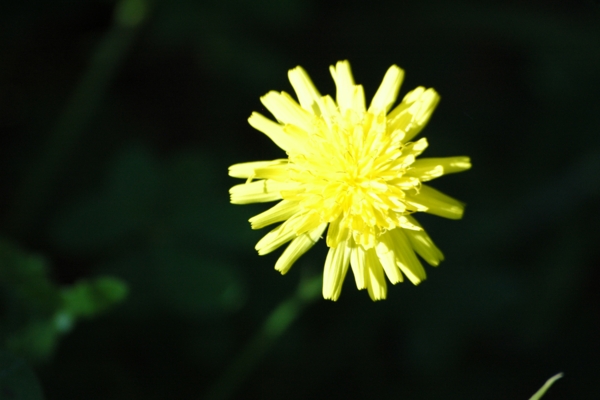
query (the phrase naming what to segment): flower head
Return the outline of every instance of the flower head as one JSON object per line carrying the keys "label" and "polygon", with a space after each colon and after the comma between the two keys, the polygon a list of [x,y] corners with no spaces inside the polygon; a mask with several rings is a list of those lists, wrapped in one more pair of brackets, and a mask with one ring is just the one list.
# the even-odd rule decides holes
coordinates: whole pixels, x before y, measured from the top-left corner
{"label": "flower head", "polygon": [[403,273],[414,284],[420,283],[427,276],[415,252],[431,265],[437,266],[444,256],[411,214],[421,211],[452,219],[462,218],[464,204],[422,183],[449,173],[464,171],[471,167],[469,157],[430,158],[416,159],[429,146],[425,138],[411,141],[426,125],[440,97],[433,89],[417,88],[406,95],[400,104],[390,111],[396,100],[404,72],[395,65],[389,68],[369,107],[366,107],[363,87],[354,83],[349,63],[343,60],[330,68],[337,90],[336,100],[320,94],[305,71],[300,66],[290,70],[288,75],[299,101],[299,105],[288,93],[271,91],[261,98],[261,102],[275,117],[277,123],[255,112],[249,118],[250,125],[265,134],[287,153],[286,159],[235,164],[228,169],[231,177],[248,179],[245,183],[230,188],[231,202],[235,204],[281,201],[270,209],[250,219],[253,230],[275,223],[283,222],[259,241],[255,247],[262,256],[290,241],[274,267],[284,275],[296,260],[316,243],[326,230],[326,243],[329,248],[324,267],[323,297],[337,301],[347,270],[351,266],[358,289],[366,289],[373,300],[386,299],[387,289],[384,273],[393,284],[403,281]]}

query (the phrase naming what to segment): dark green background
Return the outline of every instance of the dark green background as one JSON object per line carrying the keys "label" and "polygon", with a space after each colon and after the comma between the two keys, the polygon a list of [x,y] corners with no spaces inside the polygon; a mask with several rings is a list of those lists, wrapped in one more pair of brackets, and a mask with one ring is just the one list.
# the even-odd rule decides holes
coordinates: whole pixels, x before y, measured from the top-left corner
{"label": "dark green background", "polygon": [[[358,292],[349,274],[339,302],[318,300],[310,305],[236,391],[234,398],[528,399],[553,373],[565,372],[546,399],[598,399],[599,318],[600,80],[600,4],[593,0],[479,1],[345,1],[265,0],[153,1],[142,16],[138,8],[122,9],[115,23],[115,1],[5,1],[0,7],[0,234],[19,248],[46,260],[52,281],[65,286],[104,274],[125,280],[130,296],[108,314],[79,322],[44,361],[30,359],[47,399],[199,399],[223,372],[269,313],[295,290],[304,273],[321,273],[326,247],[321,242],[283,277],[272,269],[279,252],[260,258],[253,244],[269,230],[251,231],[246,219],[265,209],[266,205],[230,206],[227,189],[237,182],[226,175],[232,163],[283,157],[282,151],[245,122],[252,110],[266,113],[258,98],[270,90],[291,91],[286,70],[302,64],[323,94],[335,94],[328,66],[347,58],[370,100],[390,64],[397,64],[407,71],[401,95],[419,85],[435,88],[443,98],[423,134],[431,144],[424,156],[471,155],[473,170],[434,181],[435,187],[468,203],[462,222],[423,215],[419,219],[447,257],[438,269],[428,267],[428,279],[417,288],[406,282],[389,288],[387,301],[372,303],[366,292]],[[11,305],[5,303],[3,318],[8,318]]]}

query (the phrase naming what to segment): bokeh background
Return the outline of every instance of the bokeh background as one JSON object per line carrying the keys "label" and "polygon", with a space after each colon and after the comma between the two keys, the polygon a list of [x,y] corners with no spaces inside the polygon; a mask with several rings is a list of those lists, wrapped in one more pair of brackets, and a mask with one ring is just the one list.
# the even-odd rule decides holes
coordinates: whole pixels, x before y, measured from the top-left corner
{"label": "bokeh background", "polygon": [[252,111],[265,112],[258,98],[270,90],[291,91],[286,70],[302,64],[322,93],[335,94],[328,67],[341,59],[351,60],[355,78],[370,99],[390,64],[399,64],[407,73],[400,96],[419,85],[435,88],[443,98],[424,133],[431,144],[424,156],[470,155],[474,169],[434,181],[435,187],[468,203],[463,221],[452,221],[425,215],[418,218],[447,257],[440,267],[427,269],[429,279],[416,288],[407,282],[389,288],[388,299],[374,304],[349,275],[338,303],[319,299],[309,304],[233,391],[232,398],[291,399],[323,398],[476,399],[528,399],[553,373],[565,372],[545,399],[600,399],[599,371],[600,235],[600,3],[592,0],[415,1],[215,0],[104,0],[66,1],[24,0],[0,4],[0,292],[0,399],[200,399],[226,370],[270,313],[295,291],[303,277],[320,274],[327,249],[321,241],[283,277],[272,268],[280,252],[259,258],[253,244],[269,230],[251,231],[247,220],[267,205],[229,205],[228,188],[237,182],[227,176],[227,166],[238,162],[280,158],[283,152],[245,121]]}

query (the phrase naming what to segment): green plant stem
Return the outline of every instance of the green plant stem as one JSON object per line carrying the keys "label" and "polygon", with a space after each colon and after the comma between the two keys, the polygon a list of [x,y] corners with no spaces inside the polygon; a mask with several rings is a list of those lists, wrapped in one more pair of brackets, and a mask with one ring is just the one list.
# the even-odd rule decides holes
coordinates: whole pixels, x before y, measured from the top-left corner
{"label": "green plant stem", "polygon": [[223,400],[229,398],[250,373],[255,365],[259,362],[273,344],[300,315],[307,305],[318,298],[321,292],[322,282],[322,276],[309,279],[302,279],[297,291],[273,310],[260,328],[221,377],[215,383],[206,395],[205,399],[214,400]]}
{"label": "green plant stem", "polygon": [[541,399],[548,389],[552,386],[555,381],[563,377],[563,373],[560,373],[555,375],[546,381],[545,384],[528,400],[537,400]]}
{"label": "green plant stem", "polygon": [[113,25],[99,42],[90,59],[89,65],[50,133],[46,143],[41,148],[41,152],[31,163],[15,193],[13,206],[6,225],[10,232],[18,236],[30,230],[44,208],[44,201],[48,199],[58,176],[67,174],[66,169],[69,156],[76,148],[80,137],[84,132],[102,101],[108,88],[137,33],[137,29],[141,23],[146,10],[144,0],[122,0],[117,6]]}

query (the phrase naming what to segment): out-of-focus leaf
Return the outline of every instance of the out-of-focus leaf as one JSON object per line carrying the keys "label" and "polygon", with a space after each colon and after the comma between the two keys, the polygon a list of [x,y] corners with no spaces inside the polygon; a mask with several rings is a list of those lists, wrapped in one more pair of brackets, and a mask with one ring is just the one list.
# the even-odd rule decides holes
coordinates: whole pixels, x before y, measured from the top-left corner
{"label": "out-of-focus leaf", "polygon": [[30,313],[34,313],[38,315],[49,315],[59,304],[61,300],[47,277],[47,268],[42,258],[25,253],[15,247],[7,241],[0,240],[0,286],[7,296],[15,299],[19,304],[20,309],[24,307],[28,308]]}
{"label": "out-of-focus leaf", "polygon": [[62,303],[58,289],[48,279],[46,266],[42,258],[29,255],[18,249],[8,242],[0,241],[0,288],[3,294],[3,307],[5,311],[5,316],[0,323],[0,339],[5,347],[18,354],[32,361],[46,358],[53,351],[58,334],[53,324],[53,316]]}
{"label": "out-of-focus leaf", "polygon": [[0,341],[3,346],[33,362],[47,359],[52,353],[61,334],[68,332],[79,317],[89,317],[104,311],[124,298],[127,292],[125,284],[114,278],[104,277],[78,283],[71,287],[62,288],[48,280],[46,265],[41,258],[28,255],[5,241],[0,241],[0,291],[3,303],[4,317],[0,322]]}
{"label": "out-of-focus leaf", "polygon": [[0,400],[43,400],[43,395],[40,385],[32,369],[27,365],[25,361],[10,354],[4,351],[0,351]]}
{"label": "out-of-focus leaf", "polygon": [[121,307],[120,312],[126,314],[128,318],[148,317],[160,310],[181,315],[187,318],[201,316],[218,315],[237,310],[245,301],[245,288],[239,272],[225,261],[213,259],[198,252],[172,247],[162,247],[132,254],[99,268],[102,272],[117,276],[127,282],[130,294],[126,303]]}
{"label": "out-of-focus leaf", "polygon": [[89,317],[106,310],[115,304],[123,300],[127,294],[127,287],[123,282],[117,279],[109,277],[103,277],[90,281],[81,281],[71,287],[64,289],[62,293],[64,304],[62,311],[67,313],[74,317],[84,316]]}
{"label": "out-of-focus leaf", "polygon": [[117,155],[110,169],[108,181],[103,193],[97,193],[82,199],[77,203],[59,219],[53,228],[51,234],[58,246],[77,253],[92,252],[120,243],[145,226],[151,218],[156,207],[158,195],[162,181],[159,168],[151,155],[141,148],[127,148]]}
{"label": "out-of-focus leaf", "polygon": [[[246,245],[252,245],[257,239],[257,234],[248,228],[247,218],[252,214],[251,208],[229,207],[226,187],[220,187],[218,176],[223,172],[217,168],[214,160],[202,153],[190,152],[179,154],[161,165],[153,156],[139,147],[126,148],[116,157],[108,177],[108,183],[104,192],[80,199],[70,210],[65,211],[52,228],[51,233],[57,246],[76,254],[96,252],[120,245],[126,240],[134,240],[152,248],[157,244],[194,245],[199,242],[239,246],[239,239],[243,239]],[[232,230],[238,230],[237,242],[230,241]]]}
{"label": "out-of-focus leaf", "polygon": [[140,24],[146,16],[148,12],[148,6],[144,0],[121,0],[117,5],[115,12],[115,19],[118,25],[129,27],[134,27]]}
{"label": "out-of-focus leaf", "polygon": [[237,270],[224,263],[211,260],[196,253],[184,252],[173,249],[162,249],[157,251],[153,257],[156,263],[156,279],[160,282],[158,296],[174,311],[187,316],[217,314],[238,309],[241,305],[245,296],[243,285]]}
{"label": "out-of-focus leaf", "polygon": [[38,319],[30,321],[29,323],[14,331],[10,332],[4,343],[8,350],[25,358],[30,362],[37,363],[47,360],[51,356],[55,349],[61,332],[60,333],[52,318],[46,319]]}
{"label": "out-of-focus leaf", "polygon": [[[230,206],[226,187],[218,190],[223,181],[218,177],[223,174],[223,169],[218,169],[214,160],[207,155],[200,153],[187,152],[178,155],[174,158],[169,166],[165,192],[170,194],[165,207],[168,211],[168,219],[173,237],[178,244],[201,240],[205,243],[216,243],[234,248],[244,246],[253,246],[257,238],[257,234],[250,229],[247,220],[252,215],[252,211],[244,207]],[[237,241],[232,241],[232,230],[236,231],[235,237]]]}

